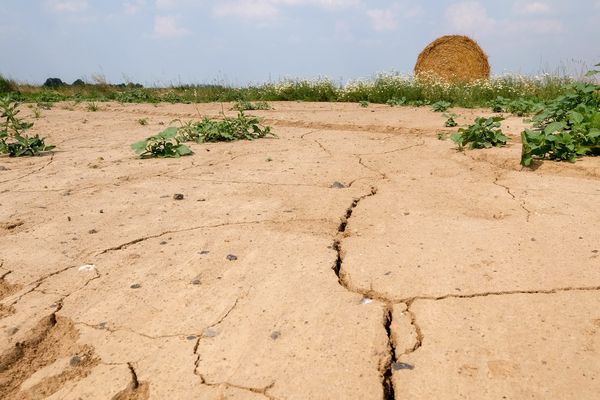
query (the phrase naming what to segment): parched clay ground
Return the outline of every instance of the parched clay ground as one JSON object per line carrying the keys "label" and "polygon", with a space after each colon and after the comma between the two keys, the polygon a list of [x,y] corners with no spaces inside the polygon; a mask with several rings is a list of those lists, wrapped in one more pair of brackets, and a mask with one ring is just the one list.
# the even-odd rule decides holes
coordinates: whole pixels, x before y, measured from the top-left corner
{"label": "parched clay ground", "polygon": [[[525,124],[520,118],[507,118],[503,127],[514,139],[508,148],[458,153],[450,140],[437,140],[445,117],[429,110],[352,104],[274,103],[275,110],[252,113],[264,116],[279,138],[250,142],[192,145],[195,155],[179,159],[135,160],[128,145],[164,128],[172,120],[219,115],[222,105],[135,105],[101,104],[98,113],[61,103],[43,114],[33,128],[58,146],[55,153],[29,159],[0,158],[0,398],[5,399],[440,399],[597,399],[600,386],[600,159],[588,158],[572,164],[546,162],[534,171],[520,169],[518,135]],[[464,124],[486,110],[455,110]],[[184,194],[184,200],[173,200],[174,193]],[[147,117],[147,127],[136,122]]]}

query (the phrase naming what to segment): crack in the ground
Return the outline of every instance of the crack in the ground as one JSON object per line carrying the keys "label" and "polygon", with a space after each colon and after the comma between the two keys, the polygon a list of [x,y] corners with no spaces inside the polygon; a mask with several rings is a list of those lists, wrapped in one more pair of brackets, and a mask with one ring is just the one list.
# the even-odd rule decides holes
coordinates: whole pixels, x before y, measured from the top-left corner
{"label": "crack in the ground", "polygon": [[427,300],[440,301],[448,299],[467,299],[483,297],[514,295],[522,294],[529,295],[543,294],[545,295],[556,294],[564,292],[591,291],[600,291],[600,286],[584,286],[580,287],[565,287],[549,289],[525,290],[500,291],[492,292],[494,291],[469,294],[450,294],[439,296],[416,296],[396,301],[393,303],[402,303],[411,304],[415,301],[420,300]]}
{"label": "crack in the ground", "polygon": [[392,339],[392,332],[391,327],[393,319],[393,311],[391,306],[387,305],[385,309],[385,323],[384,327],[388,338],[388,343],[390,355],[390,359],[386,363],[382,378],[383,392],[383,396],[384,400],[395,400],[395,392],[393,384],[393,367],[397,362],[397,357],[395,345]]}
{"label": "crack in the ground", "polygon": [[36,169],[18,177],[9,179],[2,181],[0,181],[0,184],[20,180],[24,178],[34,174],[41,171],[50,165],[53,161],[55,153],[53,152],[52,151],[50,158],[50,159],[47,163]]}
{"label": "crack in the ground", "polygon": [[511,198],[519,203],[519,207],[526,213],[526,222],[530,222],[530,219],[532,215],[532,211],[527,208],[526,205],[525,201],[521,199],[518,199],[517,197],[512,191],[509,186],[499,183],[500,177],[496,177],[493,183],[493,184],[502,188],[511,196]]}
{"label": "crack in the ground", "polygon": [[[343,257],[342,240],[345,235],[349,220],[351,218],[355,208],[359,205],[361,201],[369,197],[377,195],[377,188],[372,186],[369,193],[354,199],[341,218],[337,233],[333,242],[332,247],[336,252],[336,259],[332,268],[338,279],[338,283],[349,292],[363,294],[349,287],[343,276],[342,266],[343,262]],[[389,355],[385,360],[385,364],[381,372],[381,381],[384,400],[395,400],[395,392],[392,378],[393,368],[397,363],[395,345],[392,339],[391,325],[393,321],[392,307],[392,303],[388,301],[382,301],[385,307],[384,323],[384,327],[388,340],[387,344]]]}
{"label": "crack in the ground", "polygon": [[134,239],[116,246],[105,249],[95,255],[98,256],[103,255],[108,253],[125,249],[133,245],[149,240],[159,238],[166,235],[188,232],[203,229],[210,229],[228,226],[253,225],[264,223],[276,223],[281,221],[273,220],[253,220],[255,221],[235,222],[225,223],[209,225],[205,225],[172,230],[163,231],[163,232]]}

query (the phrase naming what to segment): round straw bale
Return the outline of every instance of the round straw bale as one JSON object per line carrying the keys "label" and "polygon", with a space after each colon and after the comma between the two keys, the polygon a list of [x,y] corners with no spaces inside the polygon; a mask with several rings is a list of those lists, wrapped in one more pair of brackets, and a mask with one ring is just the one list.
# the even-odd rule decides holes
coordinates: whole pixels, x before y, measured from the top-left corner
{"label": "round straw bale", "polygon": [[480,79],[488,79],[490,75],[490,68],[487,56],[478,44],[467,36],[451,35],[438,38],[427,46],[420,54],[417,60],[414,70],[415,76],[424,75],[434,75],[441,79],[453,82],[469,82]]}

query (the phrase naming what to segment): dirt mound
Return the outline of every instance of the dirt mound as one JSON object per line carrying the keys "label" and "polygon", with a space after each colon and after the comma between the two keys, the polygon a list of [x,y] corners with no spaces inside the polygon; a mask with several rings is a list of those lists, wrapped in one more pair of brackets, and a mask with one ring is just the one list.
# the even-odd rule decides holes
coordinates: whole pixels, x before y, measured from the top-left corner
{"label": "dirt mound", "polygon": [[468,82],[480,79],[488,79],[490,75],[490,68],[487,56],[478,44],[473,40],[466,36],[450,35],[438,38],[427,46],[420,54],[417,60],[414,70],[415,75],[430,74],[452,82]]}

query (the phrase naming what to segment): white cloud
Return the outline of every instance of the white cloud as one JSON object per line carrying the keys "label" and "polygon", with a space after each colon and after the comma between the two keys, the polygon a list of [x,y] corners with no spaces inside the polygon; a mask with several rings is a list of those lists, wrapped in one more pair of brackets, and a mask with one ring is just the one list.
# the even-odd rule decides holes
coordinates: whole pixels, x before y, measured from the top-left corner
{"label": "white cloud", "polygon": [[157,37],[179,37],[187,35],[190,33],[187,29],[178,26],[177,18],[173,16],[156,16],[154,20],[154,35]]}
{"label": "white cloud", "polygon": [[[220,0],[213,8],[213,14],[220,17],[231,16],[254,19],[270,19],[280,15],[282,7],[301,6],[310,6],[333,10],[356,6],[360,4],[361,0]],[[159,1],[176,1],[174,0],[156,0]]]}
{"label": "white cloud", "polygon": [[390,31],[398,29],[400,18],[415,18],[423,13],[423,9],[421,5],[411,1],[405,0],[403,1],[396,1],[389,7],[385,9],[370,9],[366,11],[366,13],[370,20],[372,28],[377,31]]}
{"label": "white cloud", "polygon": [[398,20],[396,16],[392,10],[372,9],[367,11],[367,15],[371,22],[373,29],[377,31],[389,31],[397,29],[398,25]]}
{"label": "white cloud", "polygon": [[552,10],[551,6],[545,2],[535,1],[531,2],[525,1],[517,1],[513,6],[513,11],[518,14],[525,15],[547,14],[551,12]]}
{"label": "white cloud", "polygon": [[266,19],[275,17],[279,14],[279,10],[272,4],[274,2],[267,0],[239,0],[235,1],[221,1],[216,5],[214,6],[213,11],[214,15],[221,17],[230,16],[255,19]]}
{"label": "white cloud", "polygon": [[453,4],[448,7],[445,14],[449,25],[453,29],[461,33],[473,34],[474,33],[485,33],[493,31],[497,23],[496,20],[488,15],[486,10],[480,2],[476,1],[465,1]]}
{"label": "white cloud", "polygon": [[47,0],[47,5],[52,11],[59,12],[70,12],[72,13],[84,11],[88,6],[88,0]]}
{"label": "white cloud", "polygon": [[125,14],[132,15],[136,14],[144,8],[145,8],[146,4],[146,0],[129,0],[131,1],[126,1],[123,3],[123,7]]}

